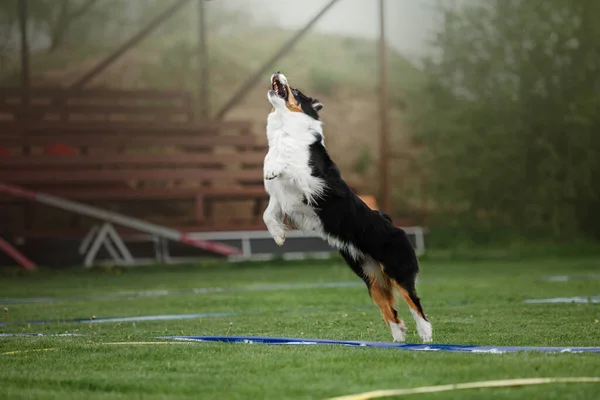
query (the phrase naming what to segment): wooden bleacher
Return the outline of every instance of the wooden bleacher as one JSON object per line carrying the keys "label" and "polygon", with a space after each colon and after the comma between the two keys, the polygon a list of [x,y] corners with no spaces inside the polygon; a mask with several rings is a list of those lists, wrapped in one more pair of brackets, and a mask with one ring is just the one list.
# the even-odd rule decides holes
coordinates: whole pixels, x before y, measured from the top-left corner
{"label": "wooden bleacher", "polygon": [[[137,211],[147,211],[138,216],[186,230],[264,229],[261,217],[266,195],[262,182],[262,162],[267,149],[252,133],[250,123],[245,121],[223,122],[195,120],[188,93],[167,91],[130,91],[98,89],[77,91],[58,88],[33,89],[26,94],[15,88],[0,88],[0,182],[10,183],[88,203],[133,204]],[[52,232],[53,227],[38,223],[32,210],[33,205],[23,205],[19,199],[0,197],[0,202],[13,205],[16,213],[26,211],[21,223],[14,223],[10,230],[14,232]],[[224,201],[242,201],[250,204],[245,212],[235,217],[214,214],[214,206]],[[182,214],[168,216],[160,210],[169,205],[182,208]],[[188,203],[189,207],[181,206],[181,202]]]}

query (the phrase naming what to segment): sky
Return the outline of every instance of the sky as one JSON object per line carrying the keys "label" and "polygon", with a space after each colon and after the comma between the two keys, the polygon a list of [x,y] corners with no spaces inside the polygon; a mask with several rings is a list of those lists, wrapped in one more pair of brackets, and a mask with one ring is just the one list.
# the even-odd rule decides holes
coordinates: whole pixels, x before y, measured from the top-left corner
{"label": "sky", "polygon": [[[439,13],[435,9],[441,4],[449,5],[461,0],[385,0],[385,10],[386,36],[390,45],[407,57],[415,60],[427,54],[430,49],[428,43],[439,27]],[[377,38],[379,34],[378,20],[379,0],[339,0],[322,18],[313,28],[318,31],[370,38]],[[257,21],[262,22],[277,23],[280,27],[298,29],[302,27],[331,0],[226,0],[228,6],[247,9]]]}

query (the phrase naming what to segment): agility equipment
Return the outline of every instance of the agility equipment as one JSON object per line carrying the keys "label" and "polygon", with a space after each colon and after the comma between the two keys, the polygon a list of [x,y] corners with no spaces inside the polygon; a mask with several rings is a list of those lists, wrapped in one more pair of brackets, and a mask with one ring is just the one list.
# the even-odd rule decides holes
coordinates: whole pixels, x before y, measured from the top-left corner
{"label": "agility equipment", "polygon": [[9,243],[5,241],[1,236],[0,239],[0,250],[9,256],[17,262],[18,262],[20,266],[27,270],[34,270],[38,267],[34,263],[22,254],[22,253]]}
{"label": "agility equipment", "polygon": [[189,235],[167,227],[162,226],[82,203],[4,183],[0,183],[0,192],[13,196],[36,202],[103,221],[100,226],[96,225],[90,230],[83,240],[79,249],[81,254],[85,254],[84,266],[91,267],[102,244],[117,263],[128,265],[132,265],[134,261],[129,251],[113,225],[118,225],[162,238],[182,243],[225,256],[233,256],[241,253],[240,249],[220,243],[193,238]]}

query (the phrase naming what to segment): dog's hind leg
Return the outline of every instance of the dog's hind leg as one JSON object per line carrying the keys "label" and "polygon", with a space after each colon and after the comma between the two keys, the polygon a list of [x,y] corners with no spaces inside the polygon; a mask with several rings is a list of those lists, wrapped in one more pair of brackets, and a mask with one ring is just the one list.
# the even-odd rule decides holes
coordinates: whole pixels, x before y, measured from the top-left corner
{"label": "dog's hind leg", "polygon": [[417,333],[424,343],[432,342],[432,327],[422,308],[419,297],[418,297],[413,283],[408,288],[406,284],[402,285],[394,281],[392,281],[400,293],[403,299],[407,304],[416,323]]}
{"label": "dog's hind leg", "polygon": [[394,252],[393,257],[389,257],[382,262],[384,272],[390,279],[392,284],[400,293],[403,299],[407,304],[416,323],[417,331],[423,342],[432,342],[432,326],[424,312],[419,298],[416,291],[415,283],[419,268],[415,252],[403,230],[396,250],[401,250]]}
{"label": "dog's hind leg", "polygon": [[[376,305],[380,308],[383,318],[390,328],[393,339],[396,342],[404,342],[406,337],[406,328],[404,322],[398,318],[398,314],[394,306],[396,302],[393,291],[392,283],[388,277],[379,270],[379,271],[372,281],[369,290],[370,295]],[[378,263],[374,262],[373,266],[380,268]]]}
{"label": "dog's hind leg", "polygon": [[408,306],[415,321],[418,334],[424,343],[432,341],[432,326],[424,312],[419,298],[416,291],[415,284],[415,276],[411,275],[407,276],[401,273],[398,277],[399,267],[393,267],[392,271],[390,271],[389,262],[384,268],[385,275],[390,275],[391,284],[397,289]]}
{"label": "dog's hind leg", "polygon": [[340,253],[351,268],[366,284],[371,298],[380,309],[383,319],[390,328],[394,341],[399,342],[404,342],[406,330],[403,320],[398,319],[398,314],[394,307],[396,302],[394,296],[392,282],[383,272],[379,263],[369,257],[362,256],[357,259],[350,255],[347,251],[341,250]]}

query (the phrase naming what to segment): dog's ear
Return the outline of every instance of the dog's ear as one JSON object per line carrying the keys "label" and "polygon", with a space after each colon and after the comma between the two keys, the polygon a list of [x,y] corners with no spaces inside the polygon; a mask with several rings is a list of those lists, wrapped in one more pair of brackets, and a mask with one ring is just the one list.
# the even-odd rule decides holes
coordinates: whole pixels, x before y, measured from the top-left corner
{"label": "dog's ear", "polygon": [[312,105],[315,110],[316,111],[318,112],[323,109],[324,105],[317,100],[315,98],[312,102]]}

